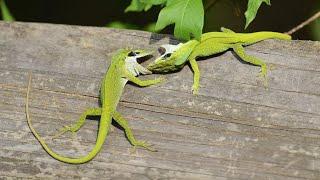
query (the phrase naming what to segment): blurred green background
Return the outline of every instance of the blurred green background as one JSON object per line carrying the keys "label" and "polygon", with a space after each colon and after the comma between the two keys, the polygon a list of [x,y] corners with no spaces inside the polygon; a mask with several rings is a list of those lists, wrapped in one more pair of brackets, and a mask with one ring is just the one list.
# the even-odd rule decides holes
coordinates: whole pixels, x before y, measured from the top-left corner
{"label": "blurred green background", "polygon": [[[93,0],[91,1],[83,0],[5,0],[7,6],[17,21],[54,23],[63,24],[94,26],[105,26],[123,28],[128,28],[146,30],[152,30],[153,25],[156,21],[161,7],[154,7],[150,10],[146,12],[134,12],[124,13],[125,8],[130,4],[131,0]],[[219,31],[221,26],[227,27],[239,32],[248,32],[264,30],[283,32],[288,31],[320,10],[320,0],[271,0],[271,7],[263,4],[259,10],[256,19],[250,25],[248,29],[244,30],[245,19],[244,14],[247,4],[247,0],[219,0],[212,6],[208,6],[212,0],[204,0],[205,14],[204,32],[213,31]],[[320,40],[320,19],[319,19],[293,34],[294,39]],[[160,33],[173,33],[172,26],[170,26]]]}

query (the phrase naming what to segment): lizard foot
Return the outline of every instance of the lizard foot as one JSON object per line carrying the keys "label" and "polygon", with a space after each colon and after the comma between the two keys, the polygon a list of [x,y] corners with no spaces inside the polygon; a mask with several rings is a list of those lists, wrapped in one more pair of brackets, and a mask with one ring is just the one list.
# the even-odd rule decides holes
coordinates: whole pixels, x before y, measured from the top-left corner
{"label": "lizard foot", "polygon": [[134,144],[133,148],[133,152],[137,151],[136,150],[136,147],[142,147],[148,150],[153,152],[157,152],[158,151],[151,146],[154,146],[147,143],[144,141],[138,141]]}
{"label": "lizard foot", "polygon": [[261,71],[258,76],[261,78],[262,78],[263,81],[263,85],[267,90],[268,86],[268,80],[266,72]]}
{"label": "lizard foot", "polygon": [[271,71],[276,69],[276,65],[274,64],[269,63],[268,65],[268,69],[272,70]]}
{"label": "lizard foot", "polygon": [[162,76],[160,77],[155,79],[156,83],[164,83],[166,80],[166,78]]}
{"label": "lizard foot", "polygon": [[72,126],[69,126],[67,125],[65,126],[58,131],[58,132],[53,135],[52,139],[55,139],[67,132],[69,131],[72,132],[73,136],[74,139],[76,136],[76,130],[73,129]]}
{"label": "lizard foot", "polygon": [[262,67],[261,72],[260,71],[259,75],[263,80],[264,87],[267,88],[268,86],[267,72],[267,68],[266,67]]}
{"label": "lizard foot", "polygon": [[192,94],[194,95],[198,95],[199,90],[199,86],[195,85],[193,85],[192,88]]}

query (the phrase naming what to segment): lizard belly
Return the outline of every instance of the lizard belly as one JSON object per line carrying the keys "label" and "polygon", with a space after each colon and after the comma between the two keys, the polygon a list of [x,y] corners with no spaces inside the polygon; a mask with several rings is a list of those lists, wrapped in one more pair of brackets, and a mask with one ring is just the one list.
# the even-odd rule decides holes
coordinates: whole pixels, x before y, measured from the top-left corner
{"label": "lizard belly", "polygon": [[113,110],[115,110],[120,100],[120,98],[123,92],[124,87],[128,80],[124,78],[116,78],[111,81],[109,79],[108,84],[106,84],[103,88],[103,90],[101,90],[101,96],[102,108],[107,108]]}

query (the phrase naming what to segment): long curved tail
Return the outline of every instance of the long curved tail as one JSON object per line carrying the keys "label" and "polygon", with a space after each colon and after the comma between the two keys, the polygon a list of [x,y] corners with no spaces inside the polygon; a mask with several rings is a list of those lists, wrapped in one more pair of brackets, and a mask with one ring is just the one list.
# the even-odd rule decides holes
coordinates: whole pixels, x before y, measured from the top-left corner
{"label": "long curved tail", "polygon": [[26,99],[26,103],[25,108],[28,125],[30,129],[35,137],[39,142],[46,152],[54,158],[58,160],[66,163],[75,164],[79,164],[87,162],[93,159],[98,153],[101,149],[103,145],[107,135],[108,130],[110,126],[110,124],[107,120],[112,118],[111,114],[106,112],[104,113],[102,112],[100,121],[99,126],[99,131],[96,143],[93,149],[85,156],[76,158],[64,157],[52,151],[45,142],[35,130],[32,125],[30,116],[29,115],[29,94],[31,83],[31,72],[30,72]]}
{"label": "long curved tail", "polygon": [[250,33],[247,34],[243,33],[243,37],[244,45],[248,45],[267,39],[276,39],[287,40],[291,40],[291,36],[287,34],[275,32],[263,31],[262,32],[258,32]]}

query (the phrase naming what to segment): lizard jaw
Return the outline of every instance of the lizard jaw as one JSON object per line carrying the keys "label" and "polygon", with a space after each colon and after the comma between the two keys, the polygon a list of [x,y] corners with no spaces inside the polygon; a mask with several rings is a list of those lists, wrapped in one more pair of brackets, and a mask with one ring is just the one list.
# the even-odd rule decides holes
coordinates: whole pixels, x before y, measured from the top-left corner
{"label": "lizard jaw", "polygon": [[[155,60],[148,65],[147,68],[153,72],[161,72],[161,71],[165,72],[168,67],[171,66],[172,63],[169,62],[172,61],[172,57],[169,57],[173,54],[181,47],[182,43],[180,43],[176,45],[168,44],[164,44],[160,46],[158,50],[161,55]],[[172,71],[173,70],[169,70],[168,72]]]}
{"label": "lizard jaw", "polygon": [[138,63],[137,59],[142,58],[148,56],[152,54],[151,52],[141,52],[141,53],[133,57],[127,57],[125,61],[126,62],[125,65],[126,70],[128,71],[135,76],[137,76],[141,74],[145,75],[146,74],[151,74],[153,73]]}

